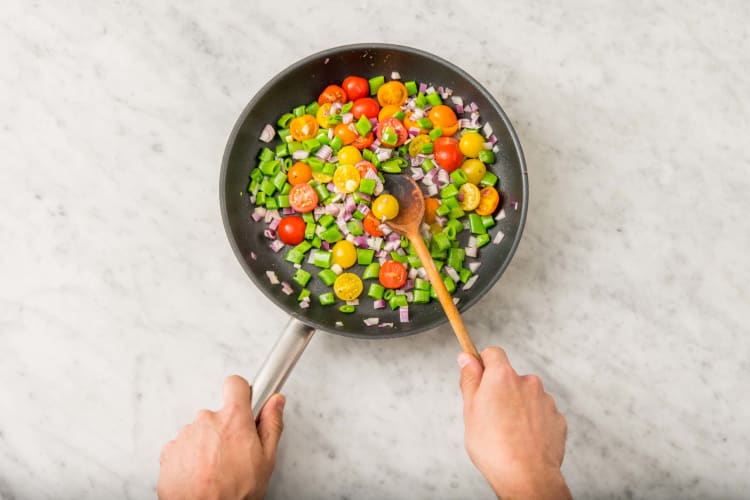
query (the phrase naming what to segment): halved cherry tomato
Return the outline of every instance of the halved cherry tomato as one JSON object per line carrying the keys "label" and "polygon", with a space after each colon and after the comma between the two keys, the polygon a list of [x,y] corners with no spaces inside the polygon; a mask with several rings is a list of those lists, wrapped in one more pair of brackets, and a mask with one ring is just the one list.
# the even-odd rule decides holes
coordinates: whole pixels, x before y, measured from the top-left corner
{"label": "halved cherry tomato", "polygon": [[332,105],[331,103],[325,103],[321,105],[316,113],[316,119],[319,125],[324,128],[329,128],[330,122],[330,117]]}
{"label": "halved cherry tomato", "polygon": [[475,211],[479,215],[490,215],[494,213],[500,201],[500,196],[497,190],[490,186],[483,188],[480,192],[480,199],[479,204]]}
{"label": "halved cherry tomato", "polygon": [[349,100],[353,101],[360,98],[365,97],[369,95],[369,83],[367,79],[356,76],[348,76],[342,81],[342,86]]}
{"label": "halved cherry tomato", "polygon": [[335,295],[340,299],[348,301],[353,300],[360,296],[364,288],[363,283],[360,277],[353,273],[342,273],[335,279],[333,286]]}
{"label": "halved cherry tomato", "polygon": [[442,136],[453,136],[458,130],[458,120],[454,111],[449,106],[441,104],[433,107],[428,113],[428,117],[435,127],[439,126],[442,130]]}
{"label": "halved cherry tomato", "polygon": [[429,130],[421,128],[416,121],[412,119],[413,114],[411,111],[406,113],[403,122],[407,129],[419,129],[419,134],[428,134]]}
{"label": "halved cherry tomato", "polygon": [[452,137],[439,137],[434,143],[433,152],[434,158],[438,165],[449,172],[456,170],[462,164],[463,156],[459,148],[459,141]]}
{"label": "halved cherry tomato", "polygon": [[293,185],[301,184],[306,183],[312,178],[312,172],[311,167],[307,164],[300,162],[296,162],[289,170],[287,175],[289,183]]}
{"label": "halved cherry tomato", "polygon": [[343,145],[348,145],[353,143],[357,139],[358,135],[356,131],[352,130],[353,126],[350,127],[351,124],[346,124],[340,123],[334,128],[334,132],[335,136],[340,137]]}
{"label": "halved cherry tomato", "polygon": [[399,81],[395,81],[390,81],[381,85],[377,92],[378,101],[381,106],[392,105],[401,106],[407,101],[408,92],[404,84]]}
{"label": "halved cherry tomato", "polygon": [[430,144],[431,140],[429,136],[425,134],[419,134],[410,141],[408,145],[408,151],[410,156],[415,157],[422,152],[422,147],[426,144]]}
{"label": "halved cherry tomato", "polygon": [[337,154],[338,164],[349,164],[354,165],[363,160],[361,152],[356,148],[352,145],[348,145],[350,146],[345,146],[340,149]]}
{"label": "halved cherry tomato", "polygon": [[292,136],[295,140],[300,142],[315,137],[319,128],[316,118],[308,114],[306,114],[299,117],[294,118],[290,123],[289,129]]}
{"label": "halved cherry tomato", "polygon": [[289,192],[289,200],[291,207],[298,212],[303,213],[312,211],[317,205],[319,200],[316,192],[310,184],[305,183],[294,185]]}
{"label": "halved cherry tomato", "polygon": [[302,218],[298,216],[290,215],[292,216],[287,216],[281,219],[278,226],[278,238],[284,243],[290,245],[296,245],[302,242],[306,228],[306,224]]}
{"label": "halved cherry tomato", "polygon": [[383,146],[388,147],[398,147],[406,141],[408,137],[408,131],[400,121],[392,117],[380,122],[379,122],[376,130],[378,138]]}
{"label": "halved cherry tomato", "polygon": [[351,111],[355,119],[359,119],[363,114],[368,118],[372,118],[377,117],[380,110],[380,107],[377,101],[369,97],[365,97],[355,100],[352,106]]}
{"label": "halved cherry tomato", "polygon": [[400,106],[392,105],[383,106],[378,114],[378,121],[383,121],[387,118],[393,117],[392,116],[401,110]]}
{"label": "halved cherry tomato", "polygon": [[440,202],[435,198],[429,197],[425,199],[425,210],[424,221],[428,224],[433,224],[436,220],[436,212],[439,206],[440,206]]}
{"label": "halved cherry tomato", "polygon": [[407,272],[405,267],[400,262],[390,260],[392,261],[387,261],[382,264],[379,273],[379,281],[385,288],[394,289],[401,288],[406,283],[407,277]]}
{"label": "halved cherry tomato", "polygon": [[375,174],[377,174],[377,170],[375,166],[371,162],[363,160],[355,164],[359,172],[361,179],[365,179],[369,171],[371,171]]}
{"label": "halved cherry tomato", "polygon": [[343,104],[347,102],[347,95],[343,88],[337,85],[328,85],[323,91],[320,95],[318,99],[318,104],[322,105],[325,103],[332,103],[337,102]]}
{"label": "halved cherry tomato", "polygon": [[459,194],[462,198],[460,205],[461,209],[468,212],[477,208],[480,202],[480,190],[476,185],[466,181],[459,189]]}
{"label": "halved cherry tomato", "polygon": [[363,222],[364,230],[369,234],[376,237],[381,237],[385,235],[380,228],[381,223],[370,211],[365,217]]}
{"label": "halved cherry tomato", "polygon": [[374,136],[373,132],[369,132],[366,136],[360,136],[358,135],[356,139],[352,142],[352,146],[356,147],[357,149],[362,150],[370,146],[374,141]]}
{"label": "halved cherry tomato", "polygon": [[333,177],[333,181],[338,191],[342,193],[352,193],[358,189],[360,182],[360,177],[358,169],[353,164],[340,164],[336,169]]}

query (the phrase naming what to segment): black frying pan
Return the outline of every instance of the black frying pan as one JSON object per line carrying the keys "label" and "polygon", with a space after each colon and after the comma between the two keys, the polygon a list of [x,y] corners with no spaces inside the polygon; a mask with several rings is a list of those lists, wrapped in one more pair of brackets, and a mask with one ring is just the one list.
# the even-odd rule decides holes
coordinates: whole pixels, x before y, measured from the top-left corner
{"label": "black frying pan", "polygon": [[[263,235],[265,224],[253,222],[251,215],[253,209],[247,191],[249,175],[264,144],[258,138],[265,123],[274,124],[281,114],[300,104],[313,102],[326,85],[341,82],[346,76],[356,75],[368,78],[383,74],[387,80],[393,71],[399,72],[403,81],[413,80],[450,88],[467,103],[473,101],[478,104],[483,123],[490,123],[497,138],[500,150],[492,170],[500,179],[499,186],[506,217],[489,231],[492,238],[501,230],[505,235],[499,245],[491,243],[478,251],[482,262],[477,283],[468,291],[457,290],[454,296],[459,298],[459,310],[464,311],[481,298],[495,283],[508,265],[521,238],[528,204],[528,180],[521,146],[508,118],[493,97],[473,78],[455,65],[426,52],[402,46],[382,44],[356,44],[329,49],[302,59],[281,72],[266,84],[247,105],[234,126],[224,153],[221,172],[220,192],[222,216],[229,241],[243,269],[263,293],[292,317],[254,381],[253,408],[256,415],[269,396],[278,391],[316,329],[346,336],[371,339],[400,337],[417,333],[443,324],[447,319],[437,302],[410,307],[410,323],[399,323],[397,313],[373,310],[371,300],[363,299],[354,314],[341,313],[336,307],[322,307],[314,299],[311,308],[303,311],[296,300],[297,293],[286,296],[278,285],[272,286],[266,276],[266,270],[274,270],[281,280],[291,283],[294,267],[283,259],[285,252],[273,253]],[[363,318],[387,314],[394,323],[392,328],[364,326]],[[325,287],[314,277],[308,286],[316,297]]]}

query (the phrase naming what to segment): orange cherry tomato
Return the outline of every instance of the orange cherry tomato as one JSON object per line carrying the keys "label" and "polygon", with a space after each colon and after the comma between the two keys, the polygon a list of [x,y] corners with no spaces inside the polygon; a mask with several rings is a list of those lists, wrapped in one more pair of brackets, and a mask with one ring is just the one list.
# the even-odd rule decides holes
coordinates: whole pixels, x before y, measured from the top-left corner
{"label": "orange cherry tomato", "polygon": [[300,142],[315,137],[319,128],[318,122],[314,116],[306,114],[291,120],[289,129],[292,136],[295,140]]}
{"label": "orange cherry tomato", "polygon": [[378,114],[378,121],[383,121],[388,118],[392,117],[393,115],[401,110],[400,106],[392,105],[383,106]]}
{"label": "orange cherry tomato", "polygon": [[370,146],[374,141],[374,136],[373,132],[369,132],[366,136],[358,136],[352,143],[353,146],[360,150],[362,150]]}
{"label": "orange cherry tomato", "polygon": [[316,192],[310,184],[305,183],[294,185],[289,192],[289,200],[291,207],[298,212],[303,213],[312,211],[317,205],[319,200]]}
{"label": "orange cherry tomato", "polygon": [[459,148],[459,141],[452,137],[440,137],[434,142],[433,149],[434,158],[438,165],[449,172],[451,172],[459,168],[463,160],[463,156]]}
{"label": "orange cherry tomato", "polygon": [[323,91],[320,95],[318,99],[318,104],[322,105],[326,103],[332,103],[337,102],[343,104],[347,102],[347,95],[343,88],[337,85],[328,85]]}
{"label": "orange cherry tomato", "polygon": [[425,129],[420,128],[419,124],[414,120],[412,119],[413,113],[411,112],[407,112],[404,117],[403,123],[407,129],[419,129],[419,134],[426,134],[430,131]]}
{"label": "orange cherry tomato", "polygon": [[458,128],[458,120],[454,111],[448,105],[436,105],[428,112],[428,117],[435,127],[441,127],[443,136],[451,136],[457,132]]}
{"label": "orange cherry tomato", "polygon": [[407,271],[403,264],[393,260],[382,263],[379,273],[379,281],[385,288],[394,289],[401,288],[406,283],[407,277]]}
{"label": "orange cherry tomato", "polygon": [[408,137],[408,132],[405,126],[400,121],[392,117],[380,122],[379,122],[376,130],[378,138],[384,147],[397,147],[405,143]]}
{"label": "orange cherry tomato", "polygon": [[349,100],[352,101],[369,95],[369,83],[367,79],[356,76],[348,76],[342,81],[342,86]]}
{"label": "orange cherry tomato", "polygon": [[371,171],[375,174],[377,174],[377,170],[375,166],[370,162],[366,160],[363,160],[355,164],[360,174],[361,179],[365,179],[368,172]]}
{"label": "orange cherry tomato", "polygon": [[425,199],[425,210],[424,221],[428,224],[433,224],[436,220],[436,212],[439,206],[440,206],[440,202],[435,198],[429,197]]}
{"label": "orange cherry tomato", "polygon": [[358,137],[358,133],[349,126],[352,124],[347,124],[339,123],[334,129],[334,135],[338,137],[342,140],[342,145],[348,145],[353,143]]}
{"label": "orange cherry tomato", "polygon": [[287,175],[289,183],[293,185],[301,184],[306,183],[312,179],[312,172],[311,167],[307,164],[300,162],[296,162],[289,170]]}
{"label": "orange cherry tomato", "polygon": [[377,92],[378,103],[382,106],[391,105],[402,106],[406,101],[408,96],[408,92],[404,84],[399,81],[394,80],[381,85]]}
{"label": "orange cherry tomato", "polygon": [[365,217],[363,223],[364,229],[369,235],[377,237],[381,237],[385,235],[380,228],[381,223],[370,211]]}
{"label": "orange cherry tomato", "polygon": [[479,204],[475,210],[475,213],[479,215],[490,215],[494,213],[500,201],[500,195],[496,189],[490,186],[483,188],[480,192],[480,197]]}

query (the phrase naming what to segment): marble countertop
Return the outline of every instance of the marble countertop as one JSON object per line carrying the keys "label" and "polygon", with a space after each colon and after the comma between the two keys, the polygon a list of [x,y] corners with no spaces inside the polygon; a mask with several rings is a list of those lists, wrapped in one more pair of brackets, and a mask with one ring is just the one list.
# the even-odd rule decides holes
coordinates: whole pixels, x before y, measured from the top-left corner
{"label": "marble countertop", "polygon": [[[460,65],[494,93],[516,127],[528,161],[531,197],[525,236],[503,279],[465,318],[479,346],[503,345],[519,372],[539,374],[567,417],[570,426],[564,472],[577,498],[738,498],[750,491],[750,404],[749,183],[750,61],[748,4],[735,0],[720,9],[697,3],[577,2],[568,11],[555,2],[475,2],[468,10],[446,1],[412,3],[412,14],[372,16],[372,11],[402,13],[404,2],[350,2],[350,6],[325,8],[281,2],[106,2],[5,2],[0,23],[0,197],[0,498],[153,498],[161,446],[202,407],[218,407],[222,378],[236,372],[251,379],[287,319],[245,278],[225,238],[218,205],[219,164],[227,136],[243,106],[266,81],[293,61],[333,45],[369,41],[400,43],[428,50]],[[490,498],[491,492],[464,453],[455,338],[446,326],[408,339],[362,341],[317,334],[284,389],[289,401],[285,432],[269,498]]]}

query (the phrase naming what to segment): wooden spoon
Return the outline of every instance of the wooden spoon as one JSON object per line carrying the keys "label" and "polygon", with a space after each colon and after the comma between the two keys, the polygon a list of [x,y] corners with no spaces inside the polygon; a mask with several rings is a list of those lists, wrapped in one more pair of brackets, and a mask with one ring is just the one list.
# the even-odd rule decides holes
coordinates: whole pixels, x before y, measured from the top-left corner
{"label": "wooden spoon", "polygon": [[441,305],[454,331],[463,351],[471,354],[481,360],[478,352],[462,320],[459,312],[438,271],[421,235],[420,229],[423,219],[425,210],[424,197],[419,187],[413,179],[406,175],[385,175],[385,187],[399,202],[399,213],[394,219],[385,222],[389,227],[408,238],[415,250],[427,274],[429,280],[436,292]]}

